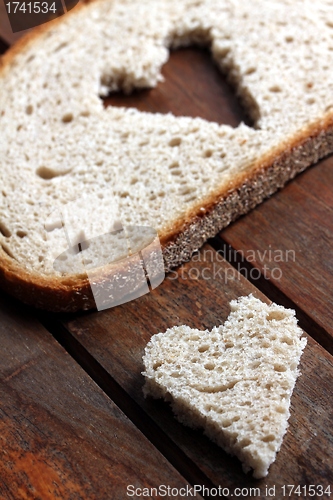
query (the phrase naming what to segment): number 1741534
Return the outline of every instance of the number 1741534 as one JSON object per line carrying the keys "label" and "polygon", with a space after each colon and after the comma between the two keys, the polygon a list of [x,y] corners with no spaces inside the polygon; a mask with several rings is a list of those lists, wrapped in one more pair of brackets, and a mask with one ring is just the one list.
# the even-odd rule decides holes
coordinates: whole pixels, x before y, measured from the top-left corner
{"label": "number 1741534", "polygon": [[14,1],[6,3],[6,9],[8,14],[37,14],[41,13],[43,14],[52,13],[56,13],[57,10],[55,1],[52,3],[36,1],[30,2],[25,2]]}
{"label": "number 1741534", "polygon": [[326,486],[320,485],[283,485],[281,488],[283,496],[286,497],[298,496],[303,498],[314,497],[331,497],[331,485]]}

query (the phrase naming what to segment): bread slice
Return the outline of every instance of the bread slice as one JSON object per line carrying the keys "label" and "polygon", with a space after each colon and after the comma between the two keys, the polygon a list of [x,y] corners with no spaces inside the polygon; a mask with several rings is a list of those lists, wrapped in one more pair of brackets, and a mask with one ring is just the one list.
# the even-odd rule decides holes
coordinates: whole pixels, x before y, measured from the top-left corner
{"label": "bread slice", "polygon": [[185,326],[174,327],[153,336],[147,346],[143,357],[145,382],[144,394],[170,401],[177,418],[183,423],[194,428],[203,428],[206,435],[229,453],[241,459],[245,473],[252,468],[254,478],[261,478],[267,475],[269,466],[273,463],[280,448],[287,428],[291,395],[299,372],[297,368],[306,340],[297,324],[294,311],[275,304],[268,305],[250,295],[230,302],[231,312],[225,324],[208,331],[201,331]]}
{"label": "bread slice", "polygon": [[[95,304],[87,274],[69,266],[66,273],[53,265],[56,259],[75,244],[107,234],[120,222],[124,226],[152,227],[157,232],[162,245],[166,271],[183,262],[210,237],[282,186],[295,175],[333,150],[333,6],[326,0],[256,0],[249,3],[242,0],[97,0],[80,5],[64,16],[43,26],[19,42],[0,61],[0,160],[1,178],[0,201],[0,286],[28,303],[53,310],[87,309]],[[209,46],[215,63],[227,74],[255,124],[254,129],[243,124],[236,128],[209,122],[201,119],[139,112],[134,109],[104,108],[100,97],[119,88],[129,93],[133,88],[154,87],[161,79],[161,68],[168,57],[169,49],[194,43]],[[121,254],[114,255],[111,243],[104,251],[121,266]],[[55,212],[61,223],[49,224]],[[63,217],[64,210],[73,217]]]}

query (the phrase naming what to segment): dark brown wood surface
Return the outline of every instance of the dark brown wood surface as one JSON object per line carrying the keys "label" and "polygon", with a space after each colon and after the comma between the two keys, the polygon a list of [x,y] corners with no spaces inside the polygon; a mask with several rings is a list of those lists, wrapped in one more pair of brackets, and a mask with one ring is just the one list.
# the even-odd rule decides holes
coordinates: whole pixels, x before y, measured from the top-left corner
{"label": "dark brown wood surface", "polygon": [[126,95],[120,92],[111,94],[104,100],[105,106],[112,105],[116,106],[135,107],[142,111],[165,113],[171,112],[176,116],[184,116],[199,117],[222,124],[226,124],[237,127],[242,121],[250,125],[250,121],[243,109],[226,79],[212,62],[208,49],[202,49],[183,48],[172,52],[169,62],[162,69],[162,74],[165,82],[160,83],[156,88],[136,91],[130,95]]}
{"label": "dark brown wood surface", "polygon": [[109,498],[126,499],[127,486],[148,487],[164,484],[179,488],[186,487],[187,483],[179,474],[54,339],[29,313],[9,304],[7,300],[0,298],[0,338],[1,352],[0,375],[0,457],[0,498],[17,500],[21,498],[47,499],[60,498],[82,499]]}
{"label": "dark brown wood surface", "polygon": [[[0,499],[42,498],[126,499],[125,484],[144,486],[202,484],[209,488],[220,485],[231,489],[260,487],[261,493],[256,498],[283,498],[281,486],[285,484],[314,484],[331,485],[333,496],[332,380],[333,376],[332,317],[332,159],[328,159],[299,176],[283,190],[231,226],[189,262],[167,277],[163,284],[151,293],[137,300],[103,312],[91,312],[67,316],[51,315],[27,309],[3,294],[0,300],[0,388],[1,461],[0,468]],[[308,343],[301,361],[302,376],[298,380],[292,399],[290,425],[277,458],[267,478],[258,482],[242,472],[240,463],[209,441],[201,432],[184,427],[175,420],[168,404],[142,397],[142,352],[151,335],[174,325],[185,323],[196,328],[210,328],[223,322],[229,313],[229,300],[251,292],[263,300],[273,299],[282,304],[296,308],[301,326],[307,331]],[[134,106],[142,110],[200,117],[235,126],[247,119],[233,92],[211,62],[208,51],[199,49],[183,49],[173,53],[163,70],[165,81],[156,88],[125,96],[116,93],[105,100],[105,104]],[[14,40],[5,26],[0,11],[0,35],[10,43]],[[277,488],[274,496],[265,495],[266,485]],[[224,255],[233,265],[228,264],[216,250],[228,248]],[[235,269],[240,264],[246,277],[241,277]],[[276,280],[275,267],[282,271],[281,279]],[[231,252],[231,248],[238,250],[238,261]],[[253,498],[250,491],[241,498]]]}
{"label": "dark brown wood surface", "polygon": [[[143,350],[152,335],[165,330],[172,325],[186,324],[194,328],[209,329],[224,322],[229,313],[229,300],[252,293],[262,299],[267,300],[259,291],[240,275],[207,244],[196,258],[178,270],[179,276],[172,274],[152,293],[132,303],[100,313],[94,313],[64,320],[64,326],[94,359],[98,361],[101,371],[106,371],[130,395],[197,466],[201,468],[214,484],[223,484],[231,490],[237,483],[249,488],[255,484],[261,488],[266,485],[279,487],[284,484],[302,483],[305,473],[308,481],[329,484],[333,484],[333,437],[330,432],[332,421],[331,401],[333,397],[331,382],[333,378],[333,358],[310,338],[301,363],[302,376],[299,380],[293,396],[289,430],[275,464],[271,467],[269,477],[257,482],[248,475],[244,475],[238,462],[210,443],[201,433],[189,430],[174,421],[171,412],[166,404],[144,399],[142,393],[143,380],[141,376]],[[63,331],[63,340],[68,339],[68,334]],[[72,345],[73,355],[79,348]],[[318,386],[326,390],[318,392]]]}
{"label": "dark brown wood surface", "polygon": [[[331,156],[305,172],[266,202],[222,232],[221,238],[241,254],[241,261],[243,257],[250,259],[250,264],[260,271],[261,276],[267,275],[270,281],[270,288],[274,287],[289,300],[290,305],[296,305],[302,321],[313,334],[332,352],[333,322],[333,157]],[[255,283],[260,273],[252,272]],[[247,270],[247,276],[251,277],[251,271]]]}

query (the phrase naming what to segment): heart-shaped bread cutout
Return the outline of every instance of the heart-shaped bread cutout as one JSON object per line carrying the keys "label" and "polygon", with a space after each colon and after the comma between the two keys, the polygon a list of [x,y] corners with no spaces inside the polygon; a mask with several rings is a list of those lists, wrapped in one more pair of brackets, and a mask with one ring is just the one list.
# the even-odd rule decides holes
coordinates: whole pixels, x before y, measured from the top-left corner
{"label": "heart-shaped bread cutout", "polygon": [[301,337],[302,331],[298,326],[294,311],[275,304],[268,305],[250,295],[230,302],[231,312],[225,324],[210,331],[201,331],[185,326],[179,326],[153,336],[147,346],[143,359],[146,379],[144,394],[170,401],[177,418],[183,423],[195,428],[203,428],[207,436],[227,451],[241,460],[245,473],[253,468],[253,477],[258,478],[265,477],[279,450],[288,424],[290,399],[299,372],[297,367],[307,339]]}

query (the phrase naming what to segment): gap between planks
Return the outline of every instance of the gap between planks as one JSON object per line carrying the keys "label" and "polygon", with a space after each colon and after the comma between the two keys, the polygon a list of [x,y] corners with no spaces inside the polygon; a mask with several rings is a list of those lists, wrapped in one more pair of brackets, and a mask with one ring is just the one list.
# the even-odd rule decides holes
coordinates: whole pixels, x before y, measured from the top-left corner
{"label": "gap between planks", "polygon": [[[108,375],[107,380],[115,381],[122,388],[117,397],[133,400],[148,418],[145,425],[150,428],[151,419],[170,441],[183,452],[183,456],[192,461],[213,484],[223,484],[231,488],[236,485],[253,486],[253,478],[243,473],[239,462],[228,455],[211,442],[200,432],[189,429],[176,422],[167,403],[144,400],[142,393],[142,352],[152,334],[165,330],[172,325],[187,324],[193,328],[210,329],[215,325],[223,323],[229,314],[229,301],[250,292],[262,300],[268,301],[262,293],[238,273],[232,273],[233,267],[220,257],[212,247],[206,245],[197,257],[180,268],[178,279],[167,279],[157,289],[134,302],[104,311],[54,317],[60,325],[66,341],[72,344],[71,352],[75,359],[80,349],[89,354],[90,358],[85,355],[85,371],[92,372],[89,362],[97,363],[99,373],[106,371]],[[291,411],[290,427],[277,460],[272,466],[269,477],[264,479],[265,484],[289,484],[293,481],[301,481],[305,473],[310,481],[331,478],[322,465],[331,461],[330,438],[327,434],[330,403],[329,398],[333,365],[331,356],[309,336],[309,344],[301,361],[301,369],[304,374],[293,395]],[[137,415],[137,406],[131,403],[129,419]],[[221,277],[212,279],[215,270],[221,270]],[[305,450],[309,451],[312,459],[304,461]],[[202,271],[198,278],[193,270]],[[319,444],[321,440],[326,443],[324,449]],[[225,286],[227,277],[229,286]],[[63,346],[68,350],[68,344]]]}
{"label": "gap between planks", "polygon": [[[39,318],[43,324],[102,389],[124,412],[168,460],[179,470],[180,467],[187,468],[187,472],[182,472],[183,476],[188,479],[191,484],[198,481],[198,476],[202,484],[211,484],[205,475],[201,480],[202,472],[164,433],[131,397],[113,378],[85,348],[80,342],[75,339],[70,331],[55,317],[49,315]],[[314,319],[310,318],[302,308],[296,306],[294,302],[283,292],[277,288],[271,280],[266,280],[262,277],[258,280],[247,280],[253,284],[270,299],[287,307],[291,307],[296,310],[300,325],[304,330],[328,351],[332,354],[332,348],[326,330],[319,326]],[[212,243],[216,251],[219,244],[228,245],[224,240],[216,238]],[[242,266],[248,266],[248,270],[254,267],[248,262],[242,261]],[[228,262],[237,269],[237,262],[233,262],[227,258]],[[0,52],[5,50],[6,44],[0,44]],[[191,476],[189,480],[187,473]],[[162,435],[164,439],[159,439]]]}
{"label": "gap between planks", "polygon": [[[209,242],[216,251],[221,253],[227,262],[231,265],[252,284],[272,301],[287,308],[295,309],[299,325],[311,337],[328,352],[333,356],[333,347],[331,335],[299,306],[282,291],[277,287],[273,281],[265,277],[261,272],[260,268],[253,265],[247,260],[241,257],[238,251],[228,243],[220,236],[217,236]],[[252,277],[252,270],[258,270],[258,277]]]}
{"label": "gap between planks", "polygon": [[4,500],[34,499],[53,500],[58,497],[65,500],[108,499],[122,500],[126,495],[126,488],[132,484],[154,487],[160,484],[185,487],[189,484],[108,397],[42,326],[35,318],[36,311],[0,293],[0,323],[1,353],[0,374],[1,384],[0,427],[1,440],[0,459],[0,498]]}
{"label": "gap between planks", "polygon": [[0,37],[0,56],[5,53],[8,48],[8,44],[4,41],[2,37]]}
{"label": "gap between planks", "polygon": [[[55,314],[39,312],[37,318],[43,326],[93,380],[99,387],[120,409],[155,447],[186,480],[193,486],[197,484],[203,485],[210,490],[216,486],[199,468],[164,432],[139,405],[128,394],[87,350],[71,333],[61,322]],[[206,496],[202,495],[202,498],[209,500],[211,496]],[[227,498],[222,495],[221,498]]]}

